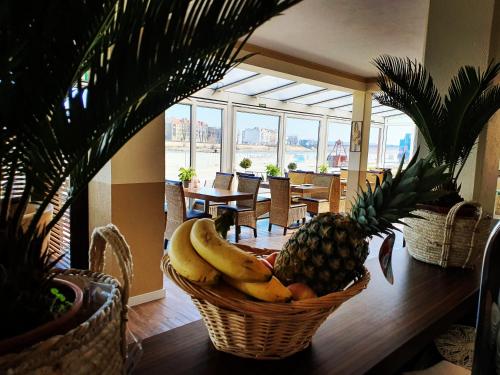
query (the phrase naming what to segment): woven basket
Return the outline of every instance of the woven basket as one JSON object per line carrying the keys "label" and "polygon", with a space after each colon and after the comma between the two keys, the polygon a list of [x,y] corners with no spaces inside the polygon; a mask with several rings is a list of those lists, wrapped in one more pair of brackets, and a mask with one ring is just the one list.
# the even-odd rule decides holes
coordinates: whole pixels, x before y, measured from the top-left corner
{"label": "woven basket", "polygon": [[[210,338],[216,349],[241,357],[256,359],[279,359],[287,357],[304,349],[310,345],[312,337],[325,319],[344,302],[359,293],[367,287],[370,277],[367,269],[364,276],[344,291],[332,293],[321,297],[288,303],[276,303],[260,302],[220,296],[216,292],[190,282],[178,274],[171,265],[167,255],[163,257],[162,266],[165,273],[181,288],[192,297],[194,303],[200,312],[207,328]],[[242,249],[258,256],[268,255],[277,250],[258,249],[243,245],[237,245]]]}
{"label": "woven basket", "polygon": [[[460,202],[451,208],[448,213],[440,213],[424,209],[418,209],[413,213],[425,219],[411,218],[404,219],[406,224],[403,231],[409,253],[414,258],[424,262],[438,265],[442,267],[453,267],[472,268],[483,254],[490,228],[490,219],[484,218],[480,204],[473,202]],[[475,216],[458,216],[460,210],[476,208]]]}
{"label": "woven basket", "polygon": [[[105,227],[98,228],[93,232],[90,254],[91,271],[85,271],[73,269],[53,271],[60,277],[66,278],[79,285],[86,285],[83,295],[91,293],[91,289],[99,288],[106,291],[99,294],[104,298],[99,308],[85,321],[63,335],[57,335],[23,350],[22,352],[9,354],[0,357],[0,373],[18,374],[122,374],[126,372],[127,347],[125,335],[127,316],[127,305],[132,266],[130,251],[123,238],[114,225],[109,225]],[[112,277],[101,273],[104,266],[104,252],[107,243],[113,250],[121,269],[123,278],[123,287]]]}

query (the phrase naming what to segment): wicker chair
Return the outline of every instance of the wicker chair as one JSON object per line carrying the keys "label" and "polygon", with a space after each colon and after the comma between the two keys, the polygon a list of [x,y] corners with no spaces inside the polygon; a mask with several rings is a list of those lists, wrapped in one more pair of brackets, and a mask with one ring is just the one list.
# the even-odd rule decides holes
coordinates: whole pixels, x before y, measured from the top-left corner
{"label": "wicker chair", "polygon": [[166,248],[167,244],[176,228],[185,221],[194,218],[211,217],[204,212],[196,210],[186,210],[184,191],[181,181],[176,181],[166,180],[165,186],[166,214],[167,218],[166,222],[165,235],[164,233],[165,240],[164,247]]}
{"label": "wicker chair", "polygon": [[307,204],[307,212],[312,215],[316,215],[323,212],[339,212],[340,206],[340,176],[331,174],[315,174],[313,177],[313,185],[328,187],[328,192],[315,193],[310,197],[305,197],[300,199],[300,202]]}
{"label": "wicker chair", "polygon": [[286,235],[287,229],[291,224],[301,220],[305,223],[307,209],[307,205],[303,203],[293,204],[292,205],[290,189],[290,179],[285,177],[270,177],[269,181],[271,192],[271,206],[268,231],[271,231],[273,225],[278,225],[284,227],[283,234]]}
{"label": "wicker chair", "polygon": [[227,210],[234,212],[235,228],[235,242],[239,242],[239,236],[241,232],[241,226],[244,226],[252,228],[254,233],[254,237],[257,237],[257,214],[256,209],[257,195],[259,190],[261,179],[260,177],[244,176],[239,176],[238,181],[238,192],[253,193],[253,199],[238,201],[233,205],[221,205],[217,206],[217,214],[220,215]]}
{"label": "wicker chair", "polygon": [[[216,172],[216,176],[212,186],[213,188],[229,190],[231,189],[231,186],[234,175],[231,173]],[[216,202],[209,202],[209,212],[212,217],[215,217],[217,214],[217,206],[228,203]],[[203,211],[204,209],[205,201],[196,199],[192,207],[195,210]]]}

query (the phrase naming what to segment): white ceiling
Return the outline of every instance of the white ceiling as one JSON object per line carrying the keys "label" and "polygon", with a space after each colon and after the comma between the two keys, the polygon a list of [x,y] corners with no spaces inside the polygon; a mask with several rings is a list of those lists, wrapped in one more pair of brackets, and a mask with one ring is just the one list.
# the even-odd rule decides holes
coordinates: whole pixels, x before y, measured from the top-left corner
{"label": "white ceiling", "polygon": [[256,30],[249,41],[251,44],[329,67],[341,71],[367,77],[376,77],[376,71],[369,61],[382,54],[405,56],[421,60],[423,56],[429,4],[429,0],[304,0],[302,2],[269,21]]}

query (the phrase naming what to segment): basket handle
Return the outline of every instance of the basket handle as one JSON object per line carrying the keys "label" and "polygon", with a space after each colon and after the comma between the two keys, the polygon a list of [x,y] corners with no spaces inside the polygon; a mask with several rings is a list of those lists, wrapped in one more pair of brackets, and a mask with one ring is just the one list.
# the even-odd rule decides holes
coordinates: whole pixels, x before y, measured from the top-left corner
{"label": "basket handle", "polygon": [[442,248],[440,264],[442,267],[446,267],[448,262],[449,255],[451,248],[453,230],[457,215],[461,208],[468,206],[476,207],[477,218],[473,229],[470,243],[467,256],[462,268],[466,267],[470,259],[472,252],[474,248],[475,240],[476,235],[478,226],[480,222],[483,217],[483,213],[482,206],[478,202],[470,201],[464,201],[456,204],[451,208],[446,217],[445,223],[444,236]]}
{"label": "basket handle", "polygon": [[129,297],[131,283],[133,278],[133,267],[131,251],[129,246],[116,226],[111,223],[103,227],[99,227],[95,228],[92,234],[89,252],[90,271],[103,273],[105,264],[105,260],[104,256],[105,250],[109,247],[117,260],[121,271],[123,282],[121,293],[122,295],[122,306],[127,306]]}

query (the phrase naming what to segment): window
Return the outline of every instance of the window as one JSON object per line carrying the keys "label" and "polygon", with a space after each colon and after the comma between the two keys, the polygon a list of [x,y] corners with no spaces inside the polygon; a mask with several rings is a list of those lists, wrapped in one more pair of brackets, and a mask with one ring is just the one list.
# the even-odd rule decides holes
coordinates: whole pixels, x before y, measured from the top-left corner
{"label": "window", "polygon": [[179,167],[189,167],[191,162],[190,153],[191,127],[191,106],[184,104],[176,104],[165,111],[165,179],[178,180]]}
{"label": "window", "polygon": [[398,116],[398,118],[390,119],[386,118],[386,137],[385,141],[384,164],[384,168],[396,168],[399,164],[403,156],[405,157],[405,165],[414,153],[413,147],[415,127],[409,118]]}
{"label": "window", "polygon": [[222,126],[222,120],[223,110],[218,108],[204,107],[198,106],[196,110],[196,129],[195,133],[196,149],[196,156],[195,160],[196,166],[196,173],[201,183],[207,182],[208,187],[215,178],[216,172],[220,172],[221,162]]}
{"label": "window", "polygon": [[349,158],[350,136],[351,128],[350,121],[344,120],[336,119],[328,121],[327,154],[326,162],[330,169],[336,171],[340,170],[341,167],[347,167]]}
{"label": "window", "polygon": [[368,159],[368,168],[377,168],[379,165],[379,150],[380,136],[380,132],[381,128],[373,125],[370,128],[369,142]]}
{"label": "window", "polygon": [[284,167],[286,168],[290,162],[295,162],[297,165],[297,169],[301,170],[316,171],[317,165],[318,134],[319,128],[319,120],[306,119],[291,117],[286,117],[286,127],[285,150]]}
{"label": "window", "polygon": [[236,170],[242,170],[239,166],[240,161],[244,158],[248,158],[253,162],[248,171],[263,175],[265,171],[265,166],[269,164],[277,164],[278,160],[278,141],[280,117],[276,115],[261,114],[259,113],[236,111],[236,145],[235,164]]}

